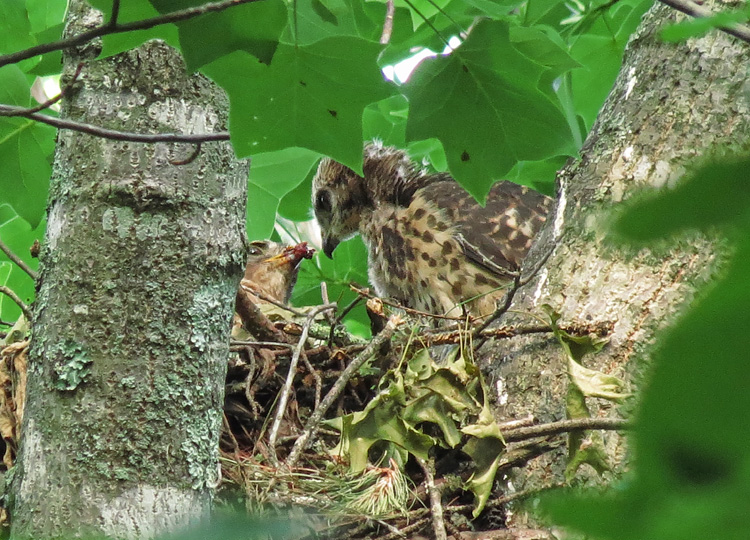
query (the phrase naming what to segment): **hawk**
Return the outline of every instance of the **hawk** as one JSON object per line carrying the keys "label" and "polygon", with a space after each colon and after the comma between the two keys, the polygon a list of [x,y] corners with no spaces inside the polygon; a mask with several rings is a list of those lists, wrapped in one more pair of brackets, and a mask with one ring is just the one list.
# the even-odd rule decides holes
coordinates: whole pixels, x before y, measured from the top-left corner
{"label": "hawk", "polygon": [[270,241],[255,241],[250,243],[249,254],[244,277],[242,283],[266,297],[284,304],[288,303],[299,272],[299,266],[302,259],[311,259],[314,251],[308,247],[306,242],[302,242],[296,245],[286,247],[282,244]]}
{"label": "hawk", "polygon": [[380,296],[394,298],[404,306],[436,314],[461,315],[461,305],[473,316],[482,316],[492,313],[504,287],[516,276],[535,236],[545,222],[553,199],[527,188],[505,181],[493,185],[484,208],[447,173],[429,174],[414,163],[403,150],[372,143],[364,147],[363,178],[344,165],[327,158],[322,159],[313,181],[312,205],[323,235],[323,250],[330,258],[340,242],[359,233],[368,249],[369,279]]}

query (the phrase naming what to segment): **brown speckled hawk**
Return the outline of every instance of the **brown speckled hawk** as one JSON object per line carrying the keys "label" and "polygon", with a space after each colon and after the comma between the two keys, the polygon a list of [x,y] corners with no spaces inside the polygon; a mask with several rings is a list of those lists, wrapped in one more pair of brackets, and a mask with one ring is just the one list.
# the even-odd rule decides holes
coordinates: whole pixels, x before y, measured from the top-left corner
{"label": "brown speckled hawk", "polygon": [[551,204],[550,198],[527,188],[505,181],[493,185],[484,208],[448,174],[426,174],[403,151],[373,143],[364,148],[363,178],[347,167],[328,158],[322,160],[313,181],[312,198],[315,215],[322,229],[324,251],[330,258],[340,242],[359,232],[369,251],[369,279],[379,295],[396,299],[408,307],[437,314],[461,315],[461,304],[473,315],[485,315],[494,311],[496,302],[503,294],[502,288],[516,275],[535,235],[544,223]]}

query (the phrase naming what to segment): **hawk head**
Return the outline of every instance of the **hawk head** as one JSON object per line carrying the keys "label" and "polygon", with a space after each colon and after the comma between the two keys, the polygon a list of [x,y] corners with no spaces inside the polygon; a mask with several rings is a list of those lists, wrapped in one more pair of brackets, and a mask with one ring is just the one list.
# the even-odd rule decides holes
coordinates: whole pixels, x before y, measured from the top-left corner
{"label": "hawk head", "polygon": [[286,247],[282,244],[270,241],[255,241],[250,243],[249,255],[243,280],[251,287],[266,296],[283,303],[288,303],[293,287],[296,282],[300,264],[303,258],[310,259],[315,251],[308,247],[306,242]]}
{"label": "hawk head", "polygon": [[363,213],[374,210],[379,204],[390,203],[402,206],[408,206],[415,191],[424,184],[423,180],[428,178],[422,170],[418,169],[405,152],[375,142],[365,145],[363,165],[364,178],[349,168],[329,158],[325,158],[321,161],[312,185],[312,202],[315,215],[323,234],[323,251],[330,258],[335,249],[341,241],[349,239],[358,232]]}
{"label": "hawk head", "polygon": [[321,162],[313,181],[312,194],[312,202],[315,215],[322,231],[323,251],[330,258],[333,252],[340,242],[353,236],[358,232],[359,216],[362,210],[367,207],[372,206],[373,202],[367,193],[363,179],[351,169],[326,157]]}

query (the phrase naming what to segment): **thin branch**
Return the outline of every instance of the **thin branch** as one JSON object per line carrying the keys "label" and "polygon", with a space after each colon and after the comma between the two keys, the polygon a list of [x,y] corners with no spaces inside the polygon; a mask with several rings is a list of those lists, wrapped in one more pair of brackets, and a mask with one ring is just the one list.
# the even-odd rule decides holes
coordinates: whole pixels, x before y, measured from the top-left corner
{"label": "thin branch", "polygon": [[12,262],[16,264],[19,268],[28,274],[32,279],[36,281],[38,277],[38,273],[32,269],[22,260],[0,239],[0,248]]}
{"label": "thin branch", "polygon": [[[676,10],[696,18],[706,18],[715,16],[717,13],[690,0],[659,0],[664,4]],[[743,41],[750,43],[750,27],[744,24],[739,23],[735,23],[728,26],[717,26],[718,29]]]}
{"label": "thin branch", "polygon": [[[485,506],[486,509],[498,507],[517,500],[525,499],[529,497],[538,495],[546,491],[565,487],[565,484],[560,483],[541,488],[533,488],[521,491],[508,495],[489,500]],[[474,503],[470,504],[448,506],[444,509],[448,512],[459,513],[474,510]]]}
{"label": "thin branch", "polygon": [[523,278],[521,272],[514,276],[513,284],[506,294],[504,300],[503,305],[496,309],[494,313],[488,318],[484,322],[479,328],[474,331],[473,338],[475,340],[474,351],[478,350],[487,342],[486,338],[480,336],[490,325],[509,310],[513,302],[515,295],[519,289],[529,283],[538,273],[546,263],[554,250],[554,245],[547,252],[538,262],[536,266]]}
{"label": "thin branch", "polygon": [[230,340],[230,346],[253,347],[276,347],[292,349],[295,348],[295,345],[288,343],[269,341],[252,341],[234,340]]}
{"label": "thin branch", "polygon": [[456,317],[444,315],[439,315],[410,308],[394,302],[376,296],[372,294],[367,290],[356,286],[350,283],[350,289],[359,295],[368,299],[379,298],[386,305],[402,310],[407,313],[413,315],[438,319],[464,322],[466,317]]}
{"label": "thin branch", "polygon": [[116,28],[118,23],[117,22],[119,16],[120,6],[120,0],[113,0],[112,4],[111,15],[110,19],[106,25],[111,28]]}
{"label": "thin branch", "polygon": [[290,469],[294,467],[301,454],[318,431],[323,416],[338,398],[353,375],[381,346],[384,342],[390,339],[403,321],[399,315],[392,315],[382,332],[373,338],[370,342],[346,368],[341,374],[320,404],[311,415],[302,433],[294,445],[284,464]]}
{"label": "thin branch", "polygon": [[[119,24],[115,17],[106,23],[89,31],[64,39],[49,43],[45,43],[6,55],[0,55],[0,67],[19,62],[32,57],[81,45],[99,37],[107,35],[149,29],[160,25],[179,22],[212,12],[219,12],[234,6],[252,2],[257,0],[225,0],[218,2],[213,2],[182,10],[177,11],[147,19]],[[117,10],[113,9],[113,16],[117,15]],[[119,2],[112,6],[116,8]]]}
{"label": "thin branch", "polygon": [[395,9],[395,5],[394,0],[386,0],[386,14],[383,26],[383,30],[381,35],[380,42],[382,44],[388,44],[392,35],[394,19]]}
{"label": "thin branch", "polygon": [[3,293],[16,303],[20,308],[28,321],[32,321],[32,313],[28,305],[27,305],[18,297],[14,291],[9,288],[5,286],[0,286],[0,293]]}
{"label": "thin branch", "polygon": [[29,114],[38,112],[50,107],[62,99],[65,95],[74,85],[81,73],[84,63],[79,63],[73,76],[69,84],[68,84],[55,96],[45,101],[34,107],[27,109],[25,114]]}
{"label": "thin branch", "polygon": [[423,471],[425,476],[425,483],[430,501],[430,509],[432,520],[434,536],[435,540],[447,540],[447,536],[441,497],[442,497],[441,490],[435,485],[434,472],[434,460],[426,461],[420,458],[416,458]]}
{"label": "thin branch", "polygon": [[240,317],[244,328],[249,331],[252,335],[264,341],[281,342],[288,341],[286,335],[275,327],[271,321],[262,313],[260,309],[252,300],[250,294],[242,286],[238,288],[235,301],[235,310]]}
{"label": "thin branch", "polygon": [[302,332],[290,362],[288,374],[280,395],[274,419],[268,437],[268,446],[272,451],[275,446],[278,432],[284,415],[291,391],[298,363],[306,342],[310,327],[318,314],[326,310],[335,309],[337,304],[327,304],[314,308],[308,315],[302,328]]}
{"label": "thin branch", "polygon": [[160,142],[183,143],[194,143],[221,141],[227,141],[231,138],[228,132],[223,132],[199,134],[181,134],[169,133],[143,134],[118,131],[89,124],[55,117],[40,113],[30,112],[27,108],[2,104],[0,108],[0,116],[13,117],[23,117],[53,126],[59,129],[68,129],[107,139],[133,142],[154,143]]}
{"label": "thin branch", "polygon": [[[252,286],[248,285],[249,281],[243,280],[240,286],[247,291],[248,291],[260,299],[282,309],[291,313],[297,317],[304,317],[305,313],[273,298],[264,294]],[[323,302],[323,304],[327,304],[330,302]]]}
{"label": "thin branch", "polygon": [[181,160],[169,160],[169,164],[176,166],[181,166],[189,164],[193,162],[197,158],[201,151],[202,143],[198,142],[195,146],[194,151],[187,157]]}
{"label": "thin branch", "polygon": [[631,422],[625,419],[615,418],[579,418],[554,422],[533,426],[516,428],[504,431],[502,434],[506,442],[520,441],[538,437],[543,437],[561,434],[579,430],[627,430],[631,428]]}

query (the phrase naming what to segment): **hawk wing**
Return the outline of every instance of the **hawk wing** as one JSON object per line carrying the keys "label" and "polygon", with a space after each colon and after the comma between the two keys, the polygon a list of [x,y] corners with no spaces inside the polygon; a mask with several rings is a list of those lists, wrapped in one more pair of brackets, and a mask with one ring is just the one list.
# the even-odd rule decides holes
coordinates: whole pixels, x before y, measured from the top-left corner
{"label": "hawk wing", "polygon": [[483,208],[475,199],[453,180],[436,182],[423,188],[424,197],[432,201],[447,214],[456,227],[455,236],[465,255],[470,262],[494,276],[504,280],[514,277],[519,269],[522,261],[530,248],[535,234],[542,228],[551,205],[552,199],[537,192],[507,181],[496,183],[489,192],[486,204]]}

